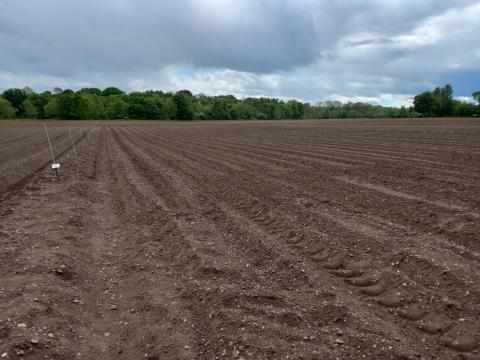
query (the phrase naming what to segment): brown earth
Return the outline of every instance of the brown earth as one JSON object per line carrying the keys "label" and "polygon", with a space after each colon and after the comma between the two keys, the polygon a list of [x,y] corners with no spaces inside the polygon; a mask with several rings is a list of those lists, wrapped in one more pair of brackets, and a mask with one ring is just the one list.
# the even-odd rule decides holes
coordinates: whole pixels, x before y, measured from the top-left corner
{"label": "brown earth", "polygon": [[[149,122],[113,122],[48,124],[55,151],[62,165],[59,182],[50,168],[50,156],[41,123],[0,123],[0,359],[480,359],[480,120],[458,119],[426,120],[393,120],[165,123]],[[77,153],[75,158],[66,126],[71,126]]]}

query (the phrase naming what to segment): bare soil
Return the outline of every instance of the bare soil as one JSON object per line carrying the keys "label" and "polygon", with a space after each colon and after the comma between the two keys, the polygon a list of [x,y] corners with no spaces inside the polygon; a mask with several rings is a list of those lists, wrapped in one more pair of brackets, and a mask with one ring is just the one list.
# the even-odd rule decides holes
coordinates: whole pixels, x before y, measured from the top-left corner
{"label": "bare soil", "polygon": [[[153,122],[113,122],[48,124],[56,155],[62,165],[58,181],[50,168],[50,155],[41,123],[0,123],[0,359],[476,359],[480,359],[480,120],[469,119],[163,123]],[[66,127],[71,127],[77,153],[76,157]]]}

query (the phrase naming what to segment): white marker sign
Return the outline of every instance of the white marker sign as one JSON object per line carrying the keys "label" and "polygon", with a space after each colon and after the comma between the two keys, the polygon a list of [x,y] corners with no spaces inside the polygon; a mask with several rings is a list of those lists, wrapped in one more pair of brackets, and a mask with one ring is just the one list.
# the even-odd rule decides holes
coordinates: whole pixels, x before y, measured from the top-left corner
{"label": "white marker sign", "polygon": [[60,164],[59,163],[55,163],[53,164],[52,165],[52,169],[59,169],[60,168]]}

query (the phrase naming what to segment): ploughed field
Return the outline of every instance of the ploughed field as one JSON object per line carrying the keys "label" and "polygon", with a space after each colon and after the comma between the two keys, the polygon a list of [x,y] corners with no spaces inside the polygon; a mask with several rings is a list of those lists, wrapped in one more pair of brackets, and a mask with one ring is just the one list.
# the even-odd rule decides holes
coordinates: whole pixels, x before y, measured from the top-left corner
{"label": "ploughed field", "polygon": [[[59,182],[50,168],[50,155],[42,123],[0,122],[0,357],[7,359],[442,359],[479,359],[480,353],[480,120],[433,119],[429,120],[393,120],[165,123],[147,122],[47,123],[55,154],[61,165]],[[70,126],[77,153],[75,157],[68,129]]]}

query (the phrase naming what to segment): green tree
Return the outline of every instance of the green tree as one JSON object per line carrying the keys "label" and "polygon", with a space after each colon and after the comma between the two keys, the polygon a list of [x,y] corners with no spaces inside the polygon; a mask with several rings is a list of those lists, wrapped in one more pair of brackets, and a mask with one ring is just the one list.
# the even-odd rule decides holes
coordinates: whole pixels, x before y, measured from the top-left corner
{"label": "green tree", "polygon": [[434,94],[430,92],[424,92],[414,97],[414,107],[415,111],[425,116],[434,116],[438,114],[440,106],[440,101],[439,97]]}
{"label": "green tree", "polygon": [[28,87],[25,87],[22,89],[23,91],[27,96],[27,97],[31,95],[35,94],[34,90],[31,88],[27,86]]}
{"label": "green tree", "polygon": [[29,96],[27,100],[32,103],[35,107],[37,112],[37,118],[42,119],[46,117],[44,111],[45,106],[46,106],[52,97],[51,93],[49,91],[39,94],[33,94]]}
{"label": "green tree", "polygon": [[142,93],[138,92],[134,92],[128,96],[129,108],[128,112],[130,118],[135,119],[144,119],[149,120],[160,119],[165,118],[162,109],[162,101],[160,97],[155,95]]}
{"label": "green tree", "polygon": [[5,119],[14,118],[15,116],[15,110],[11,104],[7,99],[0,97],[0,117],[1,119]]}
{"label": "green tree", "polygon": [[49,101],[44,107],[44,114],[46,118],[51,119],[56,119],[60,118],[59,102],[57,97],[52,97]]}
{"label": "green tree", "polygon": [[187,95],[183,92],[179,91],[174,95],[173,100],[175,104],[176,108],[176,118],[182,120],[191,120],[194,118],[194,114],[192,97]]}
{"label": "green tree", "polygon": [[97,88],[83,88],[77,92],[81,95],[85,95],[89,94],[97,96],[101,96],[103,91]]}
{"label": "green tree", "polygon": [[186,96],[191,98],[193,97],[193,93],[189,90],[181,90],[176,93],[178,94],[182,94]]}
{"label": "green tree", "polygon": [[22,104],[22,114],[23,112],[25,118],[30,119],[37,119],[39,114],[37,107],[28,99],[26,99]]}
{"label": "green tree", "polygon": [[299,119],[303,117],[304,113],[304,105],[301,103],[295,100],[291,100],[287,102],[287,117],[291,119]]}
{"label": "green tree", "polygon": [[106,115],[105,116],[105,111],[103,99],[99,96],[92,92],[87,91],[80,94],[80,95],[86,102],[88,106],[88,113],[86,114],[87,118],[92,119],[104,119]]}
{"label": "green tree", "polygon": [[477,113],[477,107],[475,104],[467,102],[459,101],[454,101],[454,115],[462,117],[471,116]]}
{"label": "green tree", "polygon": [[453,88],[449,83],[442,88],[437,87],[434,91],[434,95],[439,98],[439,106],[438,113],[435,115],[442,116],[449,116],[453,115],[454,110],[453,97]]}
{"label": "green tree", "polygon": [[480,91],[477,91],[472,94],[472,95],[474,99],[478,104],[480,107]]}
{"label": "green tree", "polygon": [[399,109],[397,117],[402,118],[407,118],[409,117],[409,113],[408,109],[404,106],[401,106],[400,111]]}
{"label": "green tree", "polygon": [[121,89],[114,87],[106,87],[102,92],[102,96],[120,95],[124,95],[124,93]]}
{"label": "green tree", "polygon": [[106,97],[105,104],[105,111],[107,119],[127,119],[128,117],[129,104],[125,100],[123,95],[113,95]]}
{"label": "green tree", "polygon": [[163,99],[165,100],[164,101],[163,105],[164,109],[164,114],[166,119],[176,119],[177,115],[177,108],[173,99],[173,97],[167,97]]}
{"label": "green tree", "polygon": [[255,107],[257,110],[257,118],[261,120],[267,120],[275,119],[276,106],[280,103],[277,99],[271,99],[261,97],[263,98],[248,98],[243,101],[250,105]]}
{"label": "green tree", "polygon": [[76,120],[87,119],[90,112],[87,101],[79,95],[74,93],[66,93],[64,92],[58,99],[58,103],[59,115],[61,119],[72,120]]}
{"label": "green tree", "polygon": [[23,102],[27,99],[27,93],[24,89],[13,88],[9,89],[8,89],[3,92],[2,97],[10,102],[11,106],[13,106],[17,114],[17,115],[21,113],[21,106]]}
{"label": "green tree", "polygon": [[223,97],[215,97],[212,104],[210,111],[208,114],[208,118],[215,120],[228,120],[235,119],[234,109],[231,102],[227,98]]}
{"label": "green tree", "polygon": [[233,105],[235,111],[238,119],[253,119],[257,118],[257,111],[255,107],[242,101],[234,104]]}

